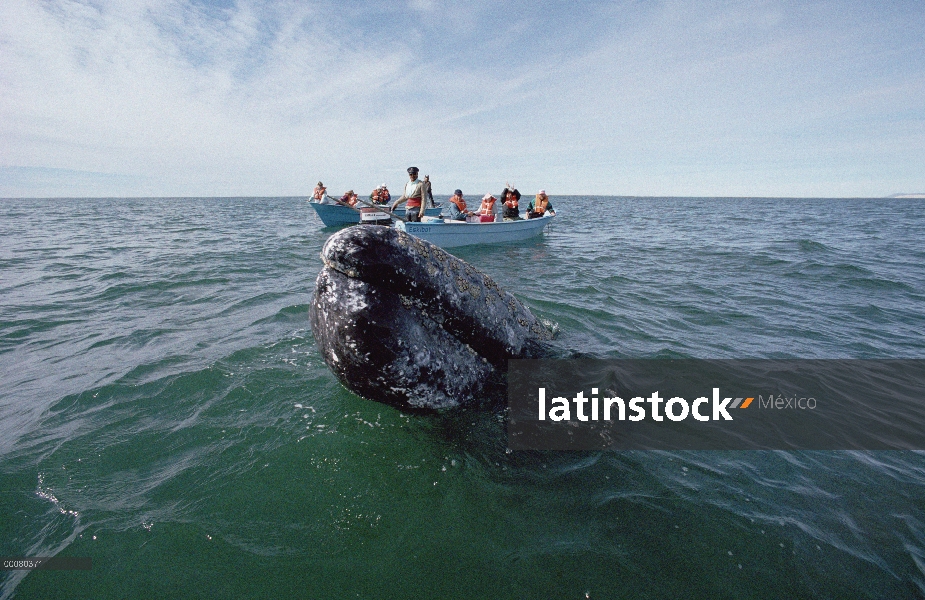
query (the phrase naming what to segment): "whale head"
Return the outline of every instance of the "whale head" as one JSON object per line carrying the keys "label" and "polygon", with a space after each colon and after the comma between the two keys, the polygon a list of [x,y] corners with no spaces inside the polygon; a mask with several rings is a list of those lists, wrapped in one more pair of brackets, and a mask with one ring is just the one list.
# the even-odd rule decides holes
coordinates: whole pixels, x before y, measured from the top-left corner
{"label": "whale head", "polygon": [[311,328],[324,360],[343,385],[360,396],[407,410],[436,410],[475,405],[488,401],[504,392],[504,375],[507,359],[543,357],[551,333],[521,302],[498,286],[488,275],[432,244],[389,227],[373,225],[349,227],[331,236],[320,252],[324,265],[318,276],[310,311]]}

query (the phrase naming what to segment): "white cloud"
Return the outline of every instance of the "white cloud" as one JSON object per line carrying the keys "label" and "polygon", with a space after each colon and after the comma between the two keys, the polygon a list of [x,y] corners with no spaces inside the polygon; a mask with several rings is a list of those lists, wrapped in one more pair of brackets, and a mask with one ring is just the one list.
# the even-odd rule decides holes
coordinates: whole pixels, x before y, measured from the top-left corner
{"label": "white cloud", "polygon": [[97,172],[101,195],[303,195],[319,177],[335,190],[401,182],[408,163],[430,171],[440,192],[456,187],[492,191],[506,180],[568,193],[661,194],[876,194],[925,187],[922,164],[907,153],[924,150],[923,115],[914,102],[925,93],[925,65],[907,55],[924,44],[910,32],[890,38],[891,28],[910,16],[826,4],[798,8],[776,3],[745,3],[716,7],[685,3],[601,5],[593,15],[575,15],[569,6],[524,4],[509,8],[412,0],[404,13],[387,4],[348,9],[324,3],[253,3],[242,0],[230,8],[212,8],[180,1],[135,3],[6,0],[0,10],[0,167],[19,167],[16,177],[0,177],[0,195],[70,195],[60,176],[42,178],[42,173],[84,172],[82,191]]}

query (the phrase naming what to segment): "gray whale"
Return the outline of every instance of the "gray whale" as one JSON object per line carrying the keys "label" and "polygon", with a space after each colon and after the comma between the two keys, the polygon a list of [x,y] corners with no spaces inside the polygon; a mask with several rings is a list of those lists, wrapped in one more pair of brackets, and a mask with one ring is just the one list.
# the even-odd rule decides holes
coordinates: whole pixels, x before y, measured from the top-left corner
{"label": "gray whale", "polygon": [[505,390],[503,377],[507,359],[540,357],[547,353],[544,342],[552,338],[551,331],[512,295],[502,290],[489,276],[434,245],[386,226],[362,225],[345,229],[329,237],[321,252],[324,265],[317,278],[315,292],[309,311],[312,332],[327,365],[343,384],[357,395],[407,410],[448,408],[477,405]]}

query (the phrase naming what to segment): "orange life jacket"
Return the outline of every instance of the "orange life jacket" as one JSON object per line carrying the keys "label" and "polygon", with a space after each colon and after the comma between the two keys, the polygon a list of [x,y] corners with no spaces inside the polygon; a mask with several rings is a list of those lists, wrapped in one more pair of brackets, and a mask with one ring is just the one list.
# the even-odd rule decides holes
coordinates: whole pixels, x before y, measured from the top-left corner
{"label": "orange life jacket", "polygon": [[324,194],[325,188],[323,188],[315,187],[313,193],[313,199],[317,200],[321,200]]}
{"label": "orange life jacket", "polygon": [[454,205],[456,205],[460,212],[466,212],[466,205],[465,200],[461,198],[454,195],[450,200]]}
{"label": "orange life jacket", "polygon": [[494,210],[494,205],[497,200],[493,197],[487,200],[483,200],[479,210],[480,214],[486,215],[493,214]]}
{"label": "orange life jacket", "polygon": [[511,196],[505,201],[505,205],[506,205],[510,208],[518,208],[519,204],[518,200],[515,196]]}
{"label": "orange life jacket", "polygon": [[535,212],[542,214],[546,212],[549,202],[547,197],[543,197],[537,196],[534,203],[535,208]]}

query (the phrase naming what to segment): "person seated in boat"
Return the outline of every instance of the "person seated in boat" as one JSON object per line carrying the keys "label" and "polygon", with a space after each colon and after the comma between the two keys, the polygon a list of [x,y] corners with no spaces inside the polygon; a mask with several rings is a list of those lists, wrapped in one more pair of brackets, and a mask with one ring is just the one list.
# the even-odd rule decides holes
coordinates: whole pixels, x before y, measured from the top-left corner
{"label": "person seated in boat", "polygon": [[319,181],[314,192],[312,201],[327,205],[336,205],[340,203],[337,200],[328,195],[326,187]]}
{"label": "person seated in boat", "polygon": [[326,188],[320,180],[315,187],[313,191],[312,197],[312,201],[322,203],[323,200],[326,194]]}
{"label": "person seated in boat", "polygon": [[390,193],[385,183],[382,183],[379,189],[379,197],[378,204],[388,204],[391,199]]}
{"label": "person seated in boat", "polygon": [[521,193],[515,188],[509,186],[504,189],[501,197],[502,199],[502,216],[504,220],[517,220],[521,219],[519,211],[519,201],[521,197]]}
{"label": "person seated in boat", "polygon": [[496,217],[498,210],[498,205],[497,198],[490,194],[484,194],[478,213],[481,217],[489,216]]}
{"label": "person seated in boat", "polygon": [[349,190],[340,199],[339,203],[349,207],[355,207],[358,201],[358,197],[353,190]]}
{"label": "person seated in boat", "polygon": [[419,222],[424,215],[426,198],[429,191],[429,183],[423,181],[418,179],[419,168],[415,167],[409,167],[407,171],[409,175],[409,182],[405,184],[404,192],[401,197],[394,202],[391,207],[394,212],[400,204],[406,203],[406,220],[413,222]]}
{"label": "person seated in boat", "polygon": [[545,191],[541,189],[537,194],[535,199],[531,200],[528,206],[527,213],[528,218],[535,218],[542,217],[546,214],[553,216],[556,214],[551,203]]}
{"label": "person seated in boat", "polygon": [[473,214],[471,211],[467,210],[467,206],[463,197],[463,193],[460,189],[456,189],[453,196],[449,198],[448,204],[443,208],[442,215],[445,219],[461,221],[465,221],[467,217]]}

